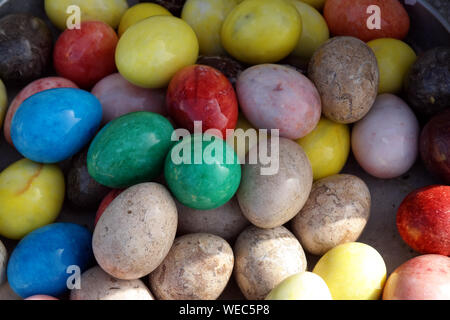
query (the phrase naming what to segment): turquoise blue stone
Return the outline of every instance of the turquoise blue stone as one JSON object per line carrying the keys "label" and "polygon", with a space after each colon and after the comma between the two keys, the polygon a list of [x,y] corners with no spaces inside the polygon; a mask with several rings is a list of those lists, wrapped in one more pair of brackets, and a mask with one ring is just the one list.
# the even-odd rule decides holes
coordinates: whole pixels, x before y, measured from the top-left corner
{"label": "turquoise blue stone", "polygon": [[43,295],[58,296],[64,293],[67,289],[67,281],[74,271],[69,267],[74,266],[78,267],[80,272],[85,271],[94,261],[91,243],[92,241],[92,235],[90,231],[80,225],[69,223],[55,223],[40,228],[30,233],[21,240],[12,253],[7,266],[7,275],[9,284],[14,292],[23,298],[38,294]]}
{"label": "turquoise blue stone", "polygon": [[202,210],[207,210],[216,208],[224,204],[230,200],[236,192],[239,186],[241,178],[241,166],[237,156],[233,149],[223,140],[219,138],[205,134],[194,134],[185,137],[173,147],[167,156],[164,170],[165,178],[169,188],[178,201],[191,208]]}
{"label": "turquoise blue stone", "polygon": [[102,118],[102,108],[98,99],[87,91],[71,88],[57,88],[40,92],[26,99],[17,110],[12,120],[11,129],[11,138],[16,149],[25,157],[33,161],[43,163],[56,163],[67,159],[79,152],[91,139],[98,129]]}

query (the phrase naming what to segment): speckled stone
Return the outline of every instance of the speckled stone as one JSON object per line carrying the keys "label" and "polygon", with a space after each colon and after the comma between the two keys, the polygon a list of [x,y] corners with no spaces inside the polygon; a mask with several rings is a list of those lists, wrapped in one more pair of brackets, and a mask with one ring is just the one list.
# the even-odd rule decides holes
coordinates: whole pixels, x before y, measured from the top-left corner
{"label": "speckled stone", "polygon": [[450,107],[450,46],[446,47],[440,47],[434,48],[422,54],[412,66],[405,81],[405,93],[410,106],[418,115],[427,119]]}
{"label": "speckled stone", "polygon": [[0,77],[7,82],[20,83],[24,83],[37,78],[42,75],[49,64],[52,46],[52,38],[51,31],[42,19],[26,14],[12,14],[4,17],[0,20]]}
{"label": "speckled stone", "polygon": [[226,286],[231,276],[234,262],[233,252],[229,244],[223,239],[214,235],[202,233],[195,233],[176,238],[171,249],[166,257],[159,267],[150,275],[149,280],[152,291],[159,300],[214,300],[218,298]]}
{"label": "speckled stone", "polygon": [[168,190],[162,185],[155,183],[143,183],[132,186],[119,195],[107,208],[95,227],[92,242],[93,249],[96,260],[101,268],[111,275],[117,278],[127,280],[137,279],[147,275],[155,270],[163,261],[172,246],[177,227],[177,211],[176,206]]}
{"label": "speckled stone", "polygon": [[238,238],[234,247],[235,261],[235,268],[234,273],[237,283],[245,297],[249,300],[263,300],[271,290],[282,281],[291,275],[306,271],[307,265],[305,254],[299,242],[291,232],[283,226],[271,229],[261,229],[254,226],[250,226],[242,232]]}
{"label": "speckled stone", "polygon": [[144,283],[140,279],[132,280],[121,280],[113,277],[102,270],[98,265],[82,273],[80,281],[83,284],[80,289],[71,290],[70,299],[73,300],[154,300],[154,299],[151,293]]}
{"label": "speckled stone", "polygon": [[356,241],[362,232],[369,218],[371,199],[369,190],[365,183],[359,178],[355,176],[346,174],[338,174],[316,181],[313,186],[307,202],[300,212],[292,220],[292,231],[300,241],[304,249],[313,254],[318,255],[322,255],[339,244]]}
{"label": "speckled stone", "polygon": [[331,120],[340,123],[352,123],[361,119],[368,113],[376,98],[378,89],[379,79],[379,71],[375,55],[371,49],[363,42],[357,38],[344,36],[331,38],[315,52],[309,63],[308,72],[308,76],[315,85],[320,94],[322,105],[322,113]]}

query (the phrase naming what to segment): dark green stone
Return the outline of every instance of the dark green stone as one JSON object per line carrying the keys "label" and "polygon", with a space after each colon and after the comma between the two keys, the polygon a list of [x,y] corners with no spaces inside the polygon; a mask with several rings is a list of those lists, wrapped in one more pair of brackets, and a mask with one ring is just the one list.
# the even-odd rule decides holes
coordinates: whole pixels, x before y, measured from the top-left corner
{"label": "dark green stone", "polygon": [[[167,156],[164,171],[167,183],[174,196],[183,204],[191,208],[202,210],[207,210],[216,208],[224,204],[230,200],[236,192],[239,186],[241,177],[241,167],[237,156],[233,149],[222,139],[207,135],[195,134],[186,137],[174,146]],[[190,160],[190,164],[185,161],[180,159]],[[208,137],[209,141],[205,141],[204,137]],[[221,149],[223,152],[214,152],[216,151]],[[194,162],[199,159],[198,163]]]}
{"label": "dark green stone", "polygon": [[166,156],[173,144],[171,138],[174,128],[166,118],[158,114],[150,112],[136,112],[125,115],[110,122],[97,134],[89,148],[87,160],[88,172],[97,182],[112,188],[122,188],[144,182],[150,181],[161,174]]}

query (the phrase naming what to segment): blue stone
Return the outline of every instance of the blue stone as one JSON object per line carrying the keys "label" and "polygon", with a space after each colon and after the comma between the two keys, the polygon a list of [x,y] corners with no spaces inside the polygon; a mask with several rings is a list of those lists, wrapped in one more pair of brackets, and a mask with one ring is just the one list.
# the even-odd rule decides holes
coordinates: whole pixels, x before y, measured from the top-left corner
{"label": "blue stone", "polygon": [[67,284],[68,278],[74,275],[73,266],[79,267],[80,272],[84,271],[90,266],[93,261],[92,242],[92,235],[90,231],[80,225],[69,223],[54,223],[35,230],[22,239],[12,253],[8,263],[7,272],[8,281],[13,291],[23,298],[39,294],[58,297],[68,289]]}
{"label": "blue stone", "polygon": [[79,152],[92,138],[98,129],[102,118],[102,108],[98,99],[90,93],[81,89],[67,88],[57,88],[40,92],[26,99],[17,110],[12,120],[11,129],[11,138],[16,149],[25,157],[33,161],[43,163],[56,163],[67,159]]}

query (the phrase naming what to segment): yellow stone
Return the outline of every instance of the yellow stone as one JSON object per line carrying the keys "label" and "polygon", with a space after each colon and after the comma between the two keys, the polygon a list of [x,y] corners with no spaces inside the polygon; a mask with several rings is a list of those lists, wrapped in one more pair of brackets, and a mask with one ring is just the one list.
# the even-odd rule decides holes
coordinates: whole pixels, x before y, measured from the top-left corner
{"label": "yellow stone", "polygon": [[327,23],[321,14],[313,7],[299,0],[288,0],[294,5],[301,16],[302,22],[302,33],[297,45],[291,55],[307,60],[311,58],[314,52],[324,43],[329,39],[329,31]]}
{"label": "yellow stone", "polygon": [[119,26],[118,31],[119,37],[131,26],[149,17],[161,15],[172,16],[172,14],[165,8],[161,6],[154,3],[140,3],[128,9],[122,17]]}
{"label": "yellow stone", "polygon": [[368,42],[367,44],[373,51],[376,57],[380,74],[380,78],[378,92],[379,94],[386,93],[392,93],[394,94],[400,92],[403,86],[404,79],[408,73],[412,65],[416,61],[417,57],[413,49],[403,41],[397,39],[387,38],[381,38]]}
{"label": "yellow stone", "polygon": [[331,294],[324,280],[319,276],[310,272],[304,272],[295,274],[289,277],[284,280],[272,290],[266,298],[266,300],[332,300]]}
{"label": "yellow stone", "polygon": [[81,21],[88,21],[93,20],[98,21],[102,21],[108,24],[113,28],[116,29],[120,22],[122,16],[128,8],[127,0],[45,0],[45,10],[52,23],[62,30],[67,29],[67,21],[70,16],[72,16],[72,13],[67,13],[68,7],[74,5],[80,7]]}
{"label": "yellow stone", "polygon": [[221,34],[222,44],[227,52],[240,61],[251,64],[258,64],[276,62],[282,59],[292,52],[296,46],[301,35],[302,29],[302,25],[301,16],[292,4],[286,1],[274,0],[245,0],[232,10],[223,23]]}
{"label": "yellow stone", "polygon": [[225,53],[221,43],[221,37],[220,35],[222,26],[225,19],[229,13],[237,4],[237,0],[187,0],[183,8],[181,17],[192,27],[198,37],[200,49],[200,54],[205,55],[221,55]]}
{"label": "yellow stone", "polygon": [[174,74],[182,68],[195,63],[198,57],[199,45],[195,33],[189,25],[181,19],[170,16],[155,16],[144,20],[132,26],[123,34],[118,43],[116,50],[116,64],[118,69],[122,76],[130,82],[138,86],[146,88],[161,88],[167,86]]}
{"label": "yellow stone", "polygon": [[386,267],[383,259],[379,253],[372,247],[362,243],[352,242],[339,245],[326,253],[318,262],[313,270],[313,272],[322,277],[326,283],[331,293],[334,300],[376,300],[380,298],[386,279]]}
{"label": "yellow stone", "polygon": [[60,212],[64,201],[65,189],[65,183],[63,174],[61,170],[57,165],[43,164],[36,163],[26,159],[22,159],[12,164],[0,173],[0,235],[12,239],[20,239],[30,232],[36,229],[51,223],[56,219]]}
{"label": "yellow stone", "polygon": [[336,174],[340,172],[346,163],[350,149],[350,131],[347,125],[334,122],[324,117],[322,117],[314,130],[304,137],[297,140],[297,142],[303,149],[307,155],[312,167],[314,180],[322,179],[328,176]]}

